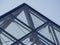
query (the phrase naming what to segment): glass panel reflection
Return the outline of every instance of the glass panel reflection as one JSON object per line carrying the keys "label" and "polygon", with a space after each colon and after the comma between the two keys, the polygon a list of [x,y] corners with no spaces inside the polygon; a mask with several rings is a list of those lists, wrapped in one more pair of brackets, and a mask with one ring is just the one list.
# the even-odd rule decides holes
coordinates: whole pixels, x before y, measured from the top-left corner
{"label": "glass panel reflection", "polygon": [[10,45],[14,42],[2,34],[0,34],[0,38],[3,44],[4,45]]}
{"label": "glass panel reflection", "polygon": [[28,25],[28,24],[24,11],[22,11],[22,12],[18,14],[17,18],[23,22]]}
{"label": "glass panel reflection", "polygon": [[58,32],[55,28],[54,30],[55,32],[58,40],[59,42],[60,45],[60,32]]}
{"label": "glass panel reflection", "polygon": [[30,13],[31,16],[34,24],[35,25],[35,29],[36,28],[45,23],[46,22],[44,22],[41,20],[37,18],[37,17]]}
{"label": "glass panel reflection", "polygon": [[[29,33],[29,32],[20,26],[16,24],[15,24],[12,22],[8,27],[6,30],[8,32],[18,39],[22,37],[28,33]],[[11,29],[11,27],[12,27],[12,28]]]}
{"label": "glass panel reflection", "polygon": [[[42,29],[38,31],[40,33],[47,38],[53,42],[54,42],[50,31],[47,25],[46,27],[45,27]],[[51,30],[52,30],[52,29],[51,28]]]}

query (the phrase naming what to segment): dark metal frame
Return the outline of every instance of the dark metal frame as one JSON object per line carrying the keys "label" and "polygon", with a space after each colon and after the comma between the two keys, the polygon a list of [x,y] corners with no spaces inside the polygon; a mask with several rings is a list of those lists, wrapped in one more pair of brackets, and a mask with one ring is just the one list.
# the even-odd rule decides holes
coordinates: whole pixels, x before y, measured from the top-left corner
{"label": "dark metal frame", "polygon": [[[31,34],[31,33],[35,33],[39,35],[47,41],[53,45],[57,45],[51,41],[39,33],[38,34],[38,30],[39,30],[43,28],[47,26],[45,25],[49,25],[49,22],[53,27],[53,28],[57,29],[58,32],[60,32],[59,28],[60,30],[60,26],[55,23],[47,18],[47,17],[44,16],[40,13],[34,9],[32,8],[28,5],[24,3],[23,4],[8,12],[1,16],[0,19],[1,19],[9,15],[10,13],[12,17],[27,27],[32,30],[32,31],[23,37],[19,39],[17,39],[7,32],[5,30],[1,28],[0,29],[2,31],[11,37],[15,40],[17,41],[12,44],[13,45],[16,43],[22,43],[20,44],[25,45],[20,41],[27,38],[27,36]],[[12,15],[12,13],[19,9],[21,10],[21,12],[24,8],[25,12],[26,13],[27,13],[26,8],[29,10],[28,14],[27,14],[28,16],[30,11],[31,14],[31,11],[37,14],[38,15],[34,15],[40,19],[40,17],[44,19],[42,19],[45,23],[44,24],[40,26],[35,29],[31,27],[30,27],[23,22],[17,18],[16,17],[13,13]],[[58,45],[59,45],[58,39],[56,38],[57,42]],[[56,34],[54,32],[55,38],[56,36]],[[20,8],[21,8],[22,9],[20,9]],[[33,14],[33,13],[32,12],[32,14]],[[28,20],[28,22],[29,22],[29,21]],[[32,23],[31,22],[31,24],[32,24]],[[54,28],[54,26],[55,26],[55,27]]]}

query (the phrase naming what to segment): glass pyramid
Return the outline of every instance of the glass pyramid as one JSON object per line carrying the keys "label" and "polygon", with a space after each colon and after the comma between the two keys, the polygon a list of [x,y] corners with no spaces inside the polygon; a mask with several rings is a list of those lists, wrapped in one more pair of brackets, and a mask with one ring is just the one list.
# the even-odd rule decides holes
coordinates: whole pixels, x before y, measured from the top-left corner
{"label": "glass pyramid", "polygon": [[60,45],[60,38],[59,40],[60,34],[59,35],[60,32],[60,26],[55,23],[47,18],[37,11],[28,5],[24,3],[14,9],[8,12],[0,17],[0,45]]}

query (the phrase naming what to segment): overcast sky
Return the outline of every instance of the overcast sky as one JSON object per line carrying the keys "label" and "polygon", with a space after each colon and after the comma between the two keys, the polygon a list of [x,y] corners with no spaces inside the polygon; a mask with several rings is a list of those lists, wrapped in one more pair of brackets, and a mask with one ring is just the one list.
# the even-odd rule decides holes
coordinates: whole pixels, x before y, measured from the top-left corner
{"label": "overcast sky", "polygon": [[0,0],[0,15],[1,15],[7,12],[20,5],[23,3],[26,3],[38,11],[43,14],[50,19],[60,25],[60,0]]}

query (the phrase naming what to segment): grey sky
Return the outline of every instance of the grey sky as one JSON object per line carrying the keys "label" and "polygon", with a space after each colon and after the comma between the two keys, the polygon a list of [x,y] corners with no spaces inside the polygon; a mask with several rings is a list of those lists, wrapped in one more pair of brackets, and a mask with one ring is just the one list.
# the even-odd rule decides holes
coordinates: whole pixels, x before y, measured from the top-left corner
{"label": "grey sky", "polygon": [[0,0],[0,15],[1,15],[7,12],[21,4],[25,2],[26,3],[35,9],[40,12],[53,21],[60,25],[60,21],[59,23],[60,19],[60,0]]}

